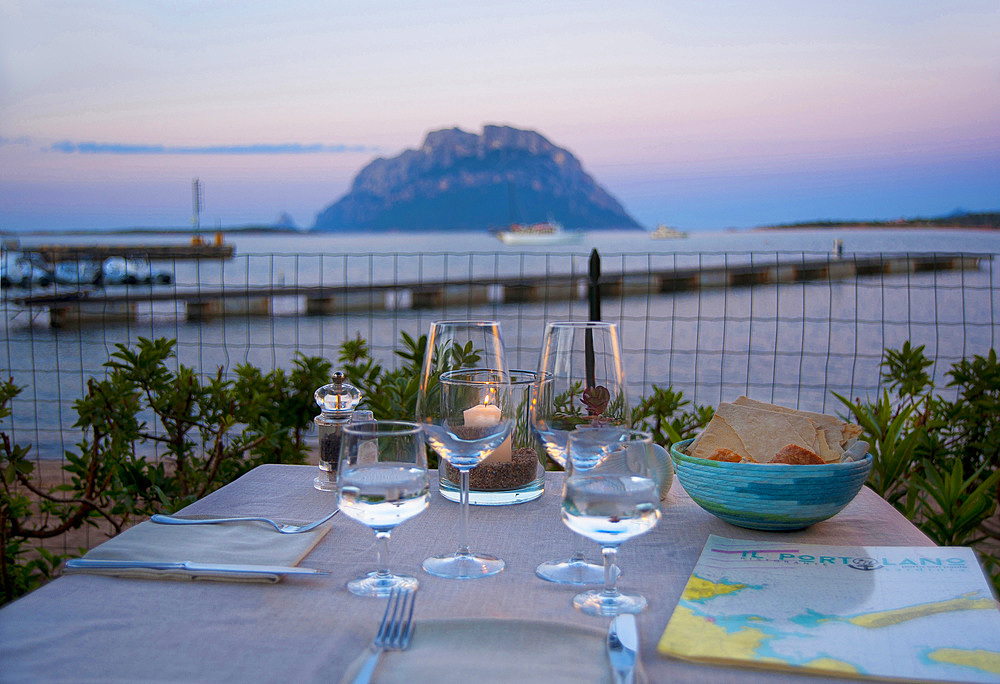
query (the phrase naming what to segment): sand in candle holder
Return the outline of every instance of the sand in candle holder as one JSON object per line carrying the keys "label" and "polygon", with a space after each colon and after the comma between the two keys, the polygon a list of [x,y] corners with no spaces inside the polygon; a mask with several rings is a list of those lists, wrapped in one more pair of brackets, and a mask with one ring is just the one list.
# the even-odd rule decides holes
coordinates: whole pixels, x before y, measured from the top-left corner
{"label": "sand in candle holder", "polygon": [[[489,462],[481,463],[470,470],[470,489],[485,490],[499,490],[514,489],[526,485],[536,477],[538,458],[536,451],[529,447],[512,449],[510,462]],[[460,426],[453,428],[455,435],[464,440],[481,439],[497,431],[494,426]],[[449,463],[445,464],[447,479],[458,486],[460,480],[460,471]]]}
{"label": "sand in candle holder", "polygon": [[[520,447],[512,450],[512,458],[511,462],[493,463],[482,463],[469,470],[470,489],[493,491],[498,490],[514,489],[526,485],[536,478],[538,462],[538,456],[535,450],[529,447]],[[460,472],[450,464],[445,464],[446,478],[457,486],[460,480]]]}

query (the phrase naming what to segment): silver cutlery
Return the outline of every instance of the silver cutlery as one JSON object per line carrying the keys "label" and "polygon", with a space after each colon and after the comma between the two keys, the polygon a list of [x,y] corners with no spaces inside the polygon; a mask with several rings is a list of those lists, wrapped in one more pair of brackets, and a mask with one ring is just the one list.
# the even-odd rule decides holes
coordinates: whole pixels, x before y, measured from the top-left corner
{"label": "silver cutlery", "polygon": [[291,574],[314,575],[327,575],[329,572],[300,567],[239,564],[197,563],[189,561],[165,561],[121,560],[76,558],[66,561],[66,567],[72,569],[144,569],[167,570],[183,570],[195,573],[216,573],[249,574],[255,575],[266,574],[286,575]]}
{"label": "silver cutlery", "polygon": [[260,517],[201,518],[191,518],[177,517],[155,513],[150,519],[153,523],[179,525],[215,524],[235,522],[256,521],[270,524],[281,534],[294,534],[306,532],[314,529],[333,518],[340,511],[337,509],[323,518],[304,525],[280,524],[268,518]]}
{"label": "silver cutlery", "polygon": [[393,589],[389,597],[385,612],[375,637],[370,647],[371,652],[352,684],[369,684],[381,654],[387,650],[405,650],[409,645],[413,630],[412,620],[416,591]]}
{"label": "silver cutlery", "polygon": [[606,641],[606,647],[615,684],[633,684],[635,680],[635,673],[638,651],[638,635],[635,616],[631,614],[624,614],[616,617],[611,623]]}

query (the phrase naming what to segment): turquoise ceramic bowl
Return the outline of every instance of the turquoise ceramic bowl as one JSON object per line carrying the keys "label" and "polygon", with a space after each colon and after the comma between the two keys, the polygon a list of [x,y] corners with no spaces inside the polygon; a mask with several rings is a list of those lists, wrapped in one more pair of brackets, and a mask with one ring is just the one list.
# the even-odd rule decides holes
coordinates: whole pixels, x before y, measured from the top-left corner
{"label": "turquoise ceramic bowl", "polygon": [[688,439],[672,446],[671,455],[679,482],[692,499],[707,511],[736,526],[764,530],[790,530],[803,528],[836,515],[856,496],[865,482],[872,464],[872,454],[857,462],[820,465],[771,465],[721,462],[692,457],[684,453],[692,440]]}

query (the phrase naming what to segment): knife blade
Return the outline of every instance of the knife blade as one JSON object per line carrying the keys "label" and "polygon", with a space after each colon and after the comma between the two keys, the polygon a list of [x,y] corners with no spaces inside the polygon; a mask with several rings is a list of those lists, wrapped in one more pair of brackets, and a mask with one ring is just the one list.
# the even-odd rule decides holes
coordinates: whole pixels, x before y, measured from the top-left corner
{"label": "knife blade", "polygon": [[278,566],[243,564],[223,564],[197,563],[189,561],[163,562],[135,560],[111,560],[78,558],[66,561],[66,567],[72,569],[143,569],[166,570],[182,570],[191,572],[244,574],[307,575],[328,575],[328,572],[310,568],[287,566]]}
{"label": "knife blade", "polygon": [[616,617],[611,623],[606,641],[606,648],[614,679],[616,684],[633,684],[634,680],[638,649],[638,636],[635,618],[633,614],[624,614]]}

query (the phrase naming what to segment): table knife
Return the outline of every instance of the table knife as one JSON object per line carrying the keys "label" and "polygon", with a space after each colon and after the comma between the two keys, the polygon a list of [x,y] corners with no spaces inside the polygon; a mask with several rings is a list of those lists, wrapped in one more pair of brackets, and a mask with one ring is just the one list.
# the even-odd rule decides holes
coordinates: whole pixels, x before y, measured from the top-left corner
{"label": "table knife", "polygon": [[630,614],[625,614],[616,617],[611,623],[606,641],[606,648],[615,684],[633,684],[635,679],[635,672],[638,650],[638,636],[635,617]]}
{"label": "table knife", "polygon": [[183,570],[189,572],[247,574],[259,575],[264,574],[287,575],[327,575],[330,573],[311,568],[288,566],[280,566],[241,564],[229,564],[197,563],[189,561],[165,562],[133,560],[111,560],[78,558],[66,561],[66,567],[72,569],[144,569],[167,570]]}

